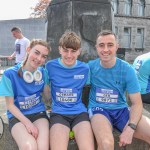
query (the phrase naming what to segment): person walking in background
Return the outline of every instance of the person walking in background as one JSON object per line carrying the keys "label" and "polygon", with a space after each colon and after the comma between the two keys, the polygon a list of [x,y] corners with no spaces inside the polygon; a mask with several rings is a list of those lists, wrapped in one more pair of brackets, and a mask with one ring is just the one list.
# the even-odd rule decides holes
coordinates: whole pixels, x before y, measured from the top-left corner
{"label": "person walking in background", "polygon": [[15,45],[15,50],[8,58],[9,60],[13,60],[11,59],[15,58],[15,64],[20,63],[25,59],[26,54],[26,50],[30,43],[29,39],[27,39],[27,38],[23,36],[21,29],[18,27],[13,27],[11,30],[11,32],[13,36],[14,37],[16,38]]}
{"label": "person walking in background", "polygon": [[[132,66],[128,63],[116,57],[116,53],[119,45],[118,44],[116,36],[113,32],[108,30],[105,30],[98,34],[96,41],[96,47],[99,58],[89,61],[90,73],[90,80],[91,88],[90,90],[88,111],[91,119],[91,123],[98,147],[98,150],[114,150],[114,145],[113,128],[115,128],[121,132],[119,139],[119,146],[125,146],[132,143],[133,137],[143,140],[150,144],[150,132],[146,132],[150,130],[150,119],[142,115],[142,111],[143,107],[140,92],[140,87],[136,76],[135,71]],[[125,94],[127,90],[131,103],[131,107],[129,107],[126,98]]]}
{"label": "person walking in background", "polygon": [[42,103],[42,98],[41,93],[43,93],[44,91],[45,99],[49,100],[50,96],[50,91],[47,78],[47,75],[44,68],[40,67],[44,64],[46,59],[47,59],[50,48],[46,42],[39,39],[35,39],[31,41],[30,45],[27,49],[27,56],[25,60],[20,64],[20,63],[12,67],[5,70],[0,83],[0,96],[5,96],[6,103],[7,109],[7,114],[9,122],[9,126],[11,133],[17,144],[20,150],[27,150],[31,149],[38,150],[49,150],[49,123],[48,118],[46,114],[46,110],[43,101]]}
{"label": "person walking in background", "polygon": [[139,56],[134,60],[133,67],[135,68],[136,72],[139,82],[141,89],[140,93],[141,93],[142,100],[145,104],[146,103],[150,104],[150,52],[143,54]]}
{"label": "person walking in background", "polygon": [[82,91],[85,84],[88,78],[89,69],[88,65],[83,62],[77,60],[78,56],[79,56],[81,51],[80,46],[81,48],[81,42],[80,38],[76,33],[67,31],[63,34],[59,41],[59,52],[61,57],[47,62],[46,67],[50,81],[51,88],[52,104],[52,111],[50,115],[50,146],[51,150],[67,150],[69,139],[69,133],[71,129],[74,132],[76,141],[79,149],[82,150],[94,150],[94,144],[93,135],[86,106],[82,102]]}

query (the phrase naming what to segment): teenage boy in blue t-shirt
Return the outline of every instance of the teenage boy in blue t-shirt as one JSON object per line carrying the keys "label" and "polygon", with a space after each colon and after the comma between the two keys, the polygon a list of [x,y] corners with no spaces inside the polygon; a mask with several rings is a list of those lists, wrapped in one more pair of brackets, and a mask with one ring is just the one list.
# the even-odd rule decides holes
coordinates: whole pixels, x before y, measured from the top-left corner
{"label": "teenage boy in blue t-shirt", "polygon": [[62,57],[49,61],[46,65],[46,67],[50,81],[51,86],[52,106],[52,112],[50,116],[50,148],[53,150],[66,150],[68,146],[69,134],[70,130],[74,131],[76,141],[79,149],[82,150],[94,150],[94,146],[93,137],[91,126],[89,121],[89,117],[87,112],[87,108],[85,106],[82,102],[82,91],[85,84],[88,78],[89,69],[88,65],[83,62],[78,61],[77,59],[80,54],[81,41],[79,37],[73,32],[66,32],[61,36],[59,43],[59,52]]}

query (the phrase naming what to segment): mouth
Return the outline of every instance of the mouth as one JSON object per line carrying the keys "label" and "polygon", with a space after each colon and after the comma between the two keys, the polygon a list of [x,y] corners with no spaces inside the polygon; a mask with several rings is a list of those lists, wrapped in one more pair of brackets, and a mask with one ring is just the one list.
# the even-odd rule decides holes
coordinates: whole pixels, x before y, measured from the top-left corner
{"label": "mouth", "polygon": [[33,60],[34,65],[39,66],[41,65],[41,63],[37,61]]}

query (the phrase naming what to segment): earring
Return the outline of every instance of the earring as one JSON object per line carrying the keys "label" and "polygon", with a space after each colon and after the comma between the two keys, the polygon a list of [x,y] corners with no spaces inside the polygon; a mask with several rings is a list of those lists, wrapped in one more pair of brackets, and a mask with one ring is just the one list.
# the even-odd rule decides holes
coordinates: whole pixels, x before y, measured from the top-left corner
{"label": "earring", "polygon": [[27,71],[26,70],[23,74],[23,79],[26,81],[24,82],[31,83],[34,81],[38,82],[41,81],[42,77],[42,75],[41,71],[37,70],[32,74],[31,72]]}

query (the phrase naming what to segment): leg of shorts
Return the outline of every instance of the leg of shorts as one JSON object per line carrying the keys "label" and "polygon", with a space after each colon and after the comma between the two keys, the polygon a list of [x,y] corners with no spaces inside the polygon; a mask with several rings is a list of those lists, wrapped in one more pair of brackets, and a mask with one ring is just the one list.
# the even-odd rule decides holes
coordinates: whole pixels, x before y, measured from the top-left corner
{"label": "leg of shorts", "polygon": [[54,124],[58,123],[62,124],[70,128],[70,124],[66,118],[65,120],[65,116],[60,114],[55,113],[51,113],[50,116],[50,129]]}
{"label": "leg of shorts", "polygon": [[33,122],[41,118],[44,118],[48,120],[49,122],[49,119],[45,111],[43,111],[41,112],[29,115],[27,115],[27,119],[28,117],[31,121],[32,122]]}
{"label": "leg of shorts", "polygon": [[98,114],[104,115],[109,121],[112,127],[113,127],[113,123],[111,118],[109,114],[109,111],[100,107],[95,107],[91,108],[88,110],[89,116],[91,119],[93,115]]}
{"label": "leg of shorts", "polygon": [[13,117],[10,119],[9,120],[9,127],[10,133],[12,128],[12,127],[19,122],[20,122],[17,118]]}
{"label": "leg of shorts", "polygon": [[150,93],[146,93],[148,94],[141,94],[142,99],[143,103],[145,103],[150,104]]}
{"label": "leg of shorts", "polygon": [[[49,120],[46,114],[46,112],[41,112],[37,113],[29,115],[24,115],[32,122],[33,122],[41,118],[45,118],[45,119]],[[14,118],[9,119],[9,129],[11,132],[12,127],[17,123],[20,122],[17,118],[13,117]]]}
{"label": "leg of shorts", "polygon": [[71,129],[76,125],[81,122],[84,121],[89,121],[89,117],[87,112],[82,112],[84,113],[81,113],[75,116],[75,119],[74,117],[73,121],[71,125]]}
{"label": "leg of shorts", "polygon": [[123,109],[116,110],[116,113],[114,117],[113,116],[114,120],[113,119],[114,123],[114,127],[120,131],[121,132],[122,132],[127,123],[129,119],[129,115],[130,111],[129,108],[121,108]]}

